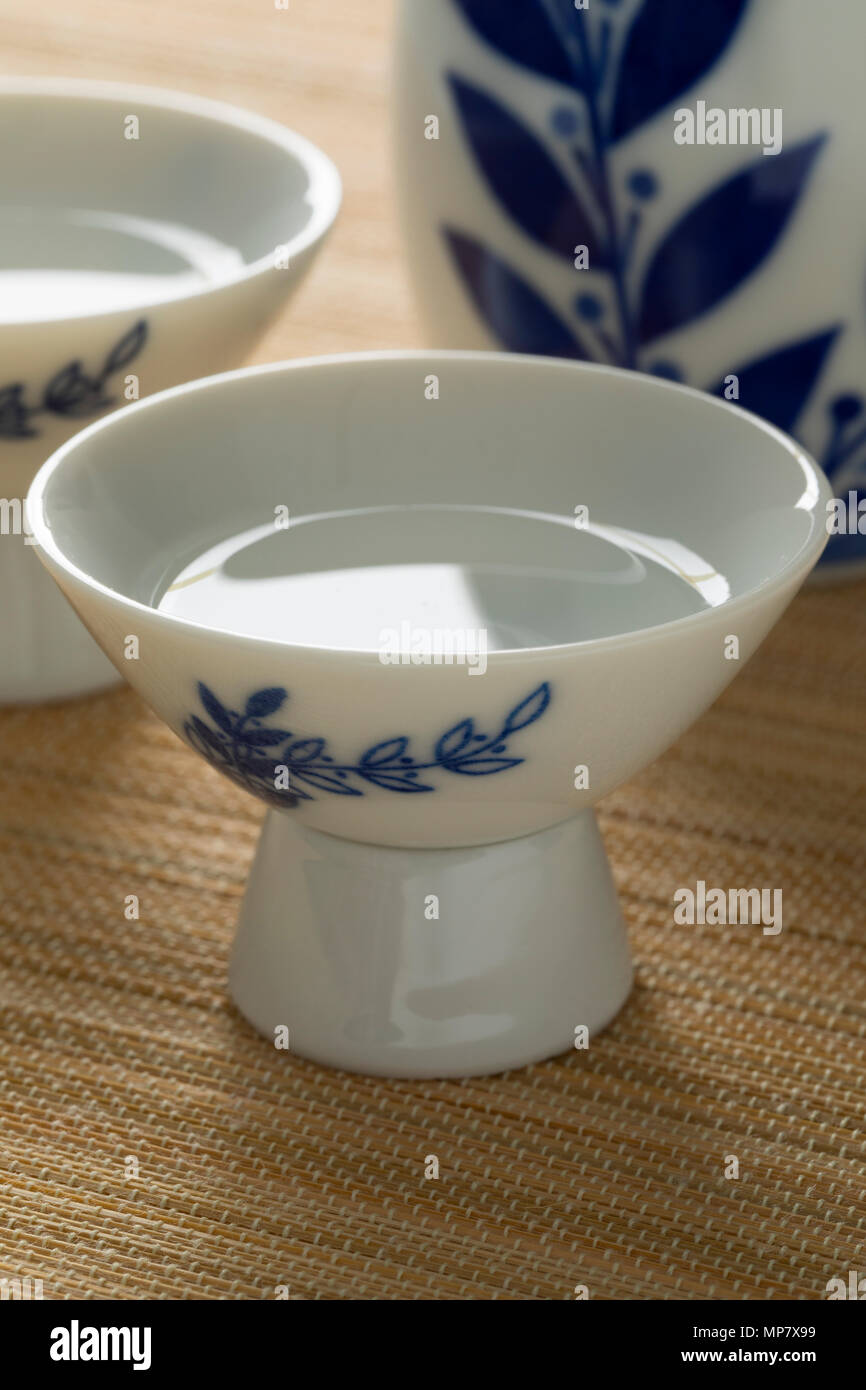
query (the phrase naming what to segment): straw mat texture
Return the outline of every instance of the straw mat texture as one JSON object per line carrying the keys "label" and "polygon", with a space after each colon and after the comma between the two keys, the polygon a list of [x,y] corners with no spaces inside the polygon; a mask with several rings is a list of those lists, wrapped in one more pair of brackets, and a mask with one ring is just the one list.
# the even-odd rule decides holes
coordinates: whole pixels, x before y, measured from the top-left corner
{"label": "straw mat texture", "polygon": [[[48,709],[4,711],[0,720],[0,1150],[5,1218],[0,1234],[0,1275],[42,1278],[45,1297],[231,1299],[307,1298],[342,1299],[572,1299],[579,1284],[594,1298],[820,1298],[830,1277],[866,1267],[864,826],[866,651],[866,586],[802,594],[761,652],[710,713],[662,761],[605,801],[601,818],[639,967],[635,992],[615,1024],[584,1052],[491,1079],[420,1084],[357,1079],[276,1052],[235,1013],[225,994],[226,957],[261,818],[255,804],[184,748],[127,690]],[[703,878],[709,885],[782,887],[785,926],[775,938],[754,927],[673,926],[673,891]],[[128,894],[140,897],[140,920],[123,916]],[[439,1180],[424,1179],[425,1158],[438,1155]],[[730,1155],[739,1158],[739,1179],[724,1176]]]}

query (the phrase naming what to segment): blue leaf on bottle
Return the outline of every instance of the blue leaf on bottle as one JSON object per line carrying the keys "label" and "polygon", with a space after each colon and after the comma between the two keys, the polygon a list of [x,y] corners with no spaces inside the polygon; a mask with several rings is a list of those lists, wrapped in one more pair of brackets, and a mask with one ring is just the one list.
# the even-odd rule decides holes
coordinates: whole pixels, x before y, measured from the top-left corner
{"label": "blue leaf on bottle", "polygon": [[647,0],[638,10],[628,35],[619,69],[611,128],[613,141],[619,140],[647,121],[685,92],[718,61],[734,34],[748,6],[748,0]]}
{"label": "blue leaf on bottle", "polygon": [[581,67],[569,59],[570,46],[563,42],[575,23],[575,9],[572,0],[454,0],[457,6],[473,29],[489,44],[506,58],[547,78],[576,87],[581,79]]}
{"label": "blue leaf on bottle", "polygon": [[643,344],[695,321],[742,285],[774,248],[798,202],[815,159],[826,137],[821,134],[773,156],[762,156],[704,196],[667,233],[651,258],[643,283],[638,326],[639,339]]}
{"label": "blue leaf on bottle", "polygon": [[497,342],[510,351],[593,361],[593,355],[586,350],[572,331],[546,302],[520,275],[480,242],[446,226],[444,234],[458,271],[480,316]]}
{"label": "blue leaf on bottle", "polygon": [[[816,384],[828,355],[840,331],[840,326],[835,326],[822,332],[775,349],[761,357],[733,371],[738,383],[738,404],[762,417],[783,430],[790,431],[807,402]],[[713,387],[713,394],[725,395],[725,380]]]}
{"label": "blue leaf on bottle", "polygon": [[596,226],[585,209],[578,194],[568,183],[537,137],[513,114],[487,93],[451,73],[449,80],[469,145],[491,191],[505,211],[524,232],[545,248],[573,262],[577,246],[587,246],[591,268],[603,268],[607,262],[606,252]]}

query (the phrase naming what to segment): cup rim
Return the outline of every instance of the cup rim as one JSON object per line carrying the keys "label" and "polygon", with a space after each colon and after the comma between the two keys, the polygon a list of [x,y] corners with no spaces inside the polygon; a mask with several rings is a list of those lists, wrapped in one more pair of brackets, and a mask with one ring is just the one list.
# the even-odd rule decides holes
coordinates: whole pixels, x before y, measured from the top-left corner
{"label": "cup rim", "polygon": [[[187,92],[141,84],[64,77],[0,76],[0,103],[6,98],[41,96],[88,101],[115,101],[122,99],[147,107],[200,117],[212,123],[244,131],[292,156],[306,173],[308,184],[305,195],[313,211],[304,228],[284,242],[289,258],[305,253],[325,236],[333,224],[342,202],[342,181],[336,165],[319,147],[282,123],[233,104]],[[176,295],[167,293],[148,302],[147,308],[154,310],[168,304],[182,304],[258,278],[274,269],[273,250],[255,260]],[[39,321],[28,318],[3,320],[2,329],[44,328],[59,323],[91,321],[115,315],[122,310],[100,309],[67,313]]]}
{"label": "cup rim", "polygon": [[[376,651],[288,641],[234,632],[198,622],[158,609],[114,590],[74,564],[57,545],[45,516],[45,494],[53,476],[69,455],[86,446],[91,437],[119,425],[134,413],[159,408],[166,401],[219,389],[224,383],[305,369],[357,363],[419,361],[431,364],[465,361],[535,367],[565,367],[583,374],[634,380],[638,378],[652,389],[698,398],[704,407],[747,418],[748,425],[770,436],[801,468],[804,475],[804,498],[813,499],[812,514],[816,519],[826,514],[826,505],[835,495],[825,474],[813,457],[788,434],[740,406],[693,387],[623,368],[531,354],[445,349],[388,349],[297,358],[240,368],[178,385],[144,398],[95,421],[60,446],[41,466],[32,482],[25,504],[28,523],[36,545],[58,569],[127,610],[157,618],[193,635],[205,633],[220,643],[313,654],[320,659],[380,660]],[[772,599],[793,584],[800,585],[815,564],[830,538],[825,526],[815,524],[801,546],[774,574],[736,597],[694,613],[620,633],[562,643],[495,650],[488,654],[488,665],[611,649],[659,639],[700,626],[720,614],[735,616]]]}

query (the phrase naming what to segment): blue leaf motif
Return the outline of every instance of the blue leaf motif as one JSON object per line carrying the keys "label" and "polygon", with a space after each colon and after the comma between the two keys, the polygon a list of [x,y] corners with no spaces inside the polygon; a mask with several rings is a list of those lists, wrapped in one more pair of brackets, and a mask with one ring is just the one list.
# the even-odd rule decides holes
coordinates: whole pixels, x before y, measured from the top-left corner
{"label": "blue leaf motif", "polygon": [[109,398],[103,393],[101,381],[90,377],[84,372],[80,361],[73,361],[56,373],[47,384],[43,394],[43,408],[51,413],[78,418],[94,413],[109,403]]}
{"label": "blue leaf motif", "polygon": [[326,740],[322,738],[313,738],[296,741],[284,751],[287,762],[304,764],[308,762],[314,762],[321,754],[326,744]]}
{"label": "blue leaf motif", "polygon": [[204,683],[199,682],[198,687],[199,698],[206,712],[215,724],[226,732],[231,732],[234,727],[234,719],[230,712],[224,707],[216,696]]}
{"label": "blue leaf motif", "polygon": [[734,291],[771,252],[796,205],[814,161],[826,137],[822,134],[771,157],[763,156],[706,195],[673,226],[654,253],[644,279],[638,329],[643,344],[697,319]]}
{"label": "blue leaf motif", "polygon": [[141,350],[148,337],[147,321],[141,319],[108,352],[100,372],[95,377],[85,371],[81,359],[73,359],[54,373],[42,392],[37,404],[31,404],[26,400],[24,383],[16,382],[0,387],[0,438],[20,438],[34,436],[40,432],[30,424],[35,417],[47,413],[74,419],[102,409],[113,401],[104,389],[109,377],[122,370]]}
{"label": "blue leaf motif", "polygon": [[356,796],[364,795],[361,791],[354,787],[347,781],[340,778],[334,773],[328,773],[320,768],[312,769],[304,768],[299,770],[292,767],[290,771],[290,783],[294,784],[297,779],[318,789],[337,794]]}
{"label": "blue leaf motif", "polygon": [[104,362],[100,375],[100,381],[117,372],[137,356],[147,340],[148,334],[148,323],[143,319],[136,322],[133,326],[108,353]]}
{"label": "blue leaf motif", "polygon": [[417,781],[395,771],[373,770],[362,765],[358,769],[359,775],[372,784],[387,790],[404,793],[429,792],[435,789],[431,786]]}
{"label": "blue leaf motif", "polygon": [[207,756],[214,754],[221,756],[226,744],[224,735],[216,733],[197,716],[192,716],[186,727],[187,735],[197,748]]}
{"label": "blue leaf motif", "polygon": [[470,717],[463,720],[441,736],[435,747],[435,756],[438,762],[448,762],[455,757],[473,740],[474,732],[474,722]]}
{"label": "blue leaf motif", "polygon": [[451,770],[462,775],[480,776],[496,773],[518,765],[524,760],[518,758],[514,759],[498,757],[483,757],[475,759],[464,759],[452,765]]}
{"label": "blue leaf motif", "polygon": [[551,8],[558,5],[562,25],[571,26],[575,19],[573,0],[454,0],[468,22],[484,40],[510,60],[543,76],[571,86],[579,85],[580,70],[571,62],[560,38],[560,32],[551,19]]}
{"label": "blue leaf motif", "polygon": [[[841,329],[836,326],[823,332],[774,350],[734,372],[738,380],[739,404],[746,409],[754,412],[783,430],[790,431],[813,390],[828,354]],[[713,388],[713,394],[724,395],[725,381]]]}
{"label": "blue leaf motif", "polygon": [[405,754],[409,742],[408,737],[402,736],[375,745],[366,751],[359,762],[364,766],[378,766],[394,762]]}
{"label": "blue leaf motif", "polygon": [[0,389],[0,438],[20,438],[33,436],[39,433],[28,424],[31,412],[23,401],[24,383],[15,383]]}
{"label": "blue leaf motif", "polygon": [[[509,733],[521,729],[539,717],[550,700],[550,688],[546,682],[512,710],[501,731],[493,736],[474,733],[474,720],[466,717],[439,737],[431,755],[420,758],[409,753],[410,738],[404,735],[384,740],[367,749],[359,759],[341,763],[327,750],[328,744],[324,737],[295,738],[286,730],[258,725],[246,730],[247,714],[243,718],[225,707],[208,687],[199,682],[198,693],[206,712],[218,727],[212,728],[193,712],[184,723],[182,731],[192,746],[235,783],[256,793],[267,803],[284,809],[296,806],[300,800],[314,799],[304,786],[342,796],[364,796],[354,781],[358,780],[389,792],[412,793],[435,791],[436,787],[419,779],[419,774],[436,769],[477,776],[505,771],[523,762],[522,758],[503,757]],[[268,700],[279,707],[289,695],[287,691],[276,687],[250,695],[245,708],[263,709]],[[277,769],[288,772],[287,786],[278,785]],[[264,751],[288,740],[281,753]]]}
{"label": "blue leaf motif", "polygon": [[239,770],[244,774],[257,782],[266,783],[271,789],[275,790],[275,781],[277,774],[277,768],[282,765],[278,760],[274,761],[255,754],[249,754],[244,757]]}
{"label": "blue leaf motif", "polygon": [[281,708],[287,697],[287,691],[280,687],[264,688],[254,693],[246,700],[245,715],[250,718],[266,718]]}
{"label": "blue leaf motif", "polygon": [[689,88],[718,61],[733,36],[748,5],[748,0],[643,0],[628,36],[619,71],[612,121],[612,140],[619,140],[652,117]]}
{"label": "blue leaf motif", "polygon": [[450,73],[449,80],[470,146],[490,189],[509,216],[530,236],[547,249],[573,262],[576,246],[585,245],[589,248],[589,263],[594,268],[604,267],[607,259],[601,238],[581,202],[535,135],[502,105],[482,90]]}
{"label": "blue leaf motif", "polygon": [[551,695],[550,687],[548,682],[543,682],[540,686],[516,706],[509,714],[504,724],[500,738],[525,727],[539,718],[549,704]]}
{"label": "blue leaf motif", "polygon": [[585,360],[594,360],[568,327],[531,286],[483,244],[446,227],[444,233],[455,263],[480,315],[497,341],[508,350],[520,353],[541,354]]}
{"label": "blue leaf motif", "polygon": [[254,747],[270,747],[275,746],[291,736],[289,731],[276,728],[263,728],[259,729],[247,729],[237,736],[244,744]]}

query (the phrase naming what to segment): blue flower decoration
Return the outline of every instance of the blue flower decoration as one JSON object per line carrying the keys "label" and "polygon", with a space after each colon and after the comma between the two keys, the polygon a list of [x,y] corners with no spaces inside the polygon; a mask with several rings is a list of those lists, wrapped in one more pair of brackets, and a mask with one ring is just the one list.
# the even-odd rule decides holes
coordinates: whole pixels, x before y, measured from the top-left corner
{"label": "blue flower decoration", "polygon": [[503,772],[525,761],[520,757],[508,756],[508,741],[513,735],[539,719],[551,701],[550,683],[542,683],[509,711],[498,730],[492,735],[477,731],[472,717],[464,718],[439,737],[429,758],[416,759],[409,750],[410,736],[401,734],[373,745],[353,761],[341,762],[328,752],[326,738],[300,736],[287,729],[264,722],[284,707],[289,695],[283,687],[268,687],[250,694],[241,713],[226,706],[203,682],[198,683],[198,696],[210,723],[192,713],[183,724],[183,733],[192,746],[229,778],[274,806],[286,808],[314,798],[313,791],[360,797],[371,786],[399,793],[433,792],[436,788],[419,776],[438,769],[463,776],[485,776]]}

